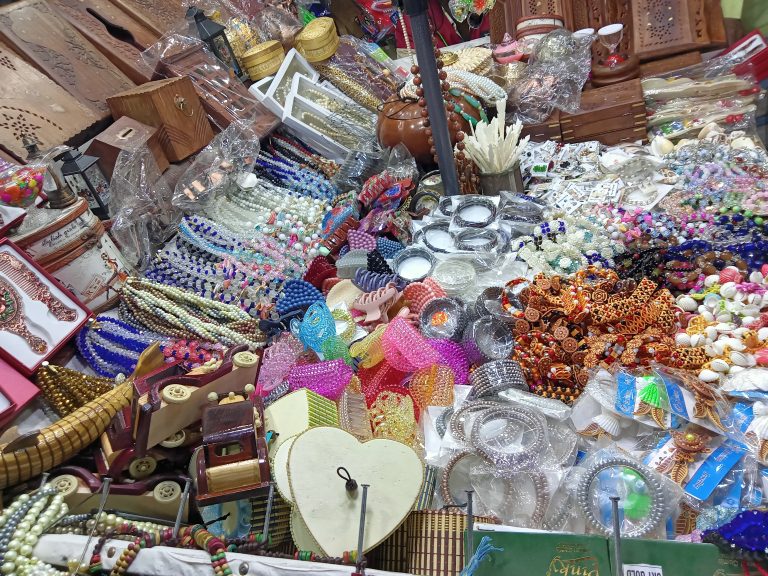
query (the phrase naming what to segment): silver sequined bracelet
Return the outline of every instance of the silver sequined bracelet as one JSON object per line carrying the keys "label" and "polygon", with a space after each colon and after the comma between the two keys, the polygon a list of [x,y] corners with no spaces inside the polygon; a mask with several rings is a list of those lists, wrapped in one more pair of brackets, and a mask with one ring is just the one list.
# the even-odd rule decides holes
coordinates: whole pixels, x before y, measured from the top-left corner
{"label": "silver sequined bracelet", "polygon": [[630,524],[627,528],[622,527],[622,537],[640,538],[652,532],[663,522],[665,506],[661,483],[654,472],[645,466],[626,457],[616,456],[592,465],[582,479],[577,490],[577,498],[587,521],[593,528],[607,535],[613,534],[612,520],[607,519],[604,523],[595,515],[593,501],[599,488],[598,476],[603,472],[611,468],[625,468],[629,469],[640,477],[644,483],[650,497],[650,508],[642,522],[634,522],[628,523],[625,516],[625,523]]}
{"label": "silver sequined bracelet", "polygon": [[[519,470],[529,469],[537,465],[540,457],[549,446],[547,435],[547,426],[545,418],[534,412],[527,409],[515,406],[499,406],[489,409],[479,415],[474,421],[470,435],[470,443],[487,459],[504,468]],[[534,434],[534,439],[527,446],[510,452],[495,448],[488,441],[481,438],[481,432],[484,426],[495,420],[505,420],[509,423],[516,423]],[[509,442],[510,447],[514,442]]]}

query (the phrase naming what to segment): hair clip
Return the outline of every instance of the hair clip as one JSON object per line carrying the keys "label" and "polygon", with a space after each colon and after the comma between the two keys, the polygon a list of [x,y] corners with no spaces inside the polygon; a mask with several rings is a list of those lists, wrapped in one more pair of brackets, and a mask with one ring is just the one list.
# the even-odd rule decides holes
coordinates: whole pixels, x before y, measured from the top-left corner
{"label": "hair clip", "polygon": [[358,297],[353,304],[352,308],[366,313],[364,323],[370,323],[380,321],[386,322],[389,320],[387,314],[388,311],[401,296],[393,282],[385,286],[374,291],[363,294]]}
{"label": "hair clip", "polygon": [[416,313],[420,314],[425,305],[430,301],[439,298],[447,297],[445,292],[439,284],[431,278],[428,278],[422,282],[414,282],[410,284],[403,290],[403,294],[407,300],[411,309]]}
{"label": "hair clip", "polygon": [[334,319],[329,309],[324,301],[318,301],[311,305],[307,310],[302,320],[292,319],[290,325],[291,333],[304,344],[305,349],[310,348],[317,353],[322,353],[322,346],[324,341],[329,338],[336,336],[336,328]]}
{"label": "hair clip", "polygon": [[400,242],[381,236],[376,239],[376,249],[387,259],[392,259],[401,251],[406,247]]}
{"label": "hair clip", "polygon": [[409,386],[409,390],[414,401],[421,411],[425,410],[427,406],[450,406],[453,402],[453,388],[455,381],[455,376],[452,370],[447,366],[435,364],[429,367],[417,370],[412,377]]}
{"label": "hair clip", "polygon": [[315,302],[323,300],[323,295],[315,286],[303,280],[292,279],[287,281],[283,286],[282,297],[277,300],[276,307],[277,312],[282,316],[290,312],[306,308]]}
{"label": "hair clip", "polygon": [[436,350],[430,346],[423,336],[412,326],[402,318],[395,318],[387,327],[382,337],[382,341],[385,357],[390,364],[402,371],[409,372],[438,363],[439,357]]}
{"label": "hair clip", "polygon": [[321,289],[325,280],[336,276],[336,267],[330,262],[326,256],[319,255],[314,258],[307,269],[303,277],[303,279],[319,289]]}
{"label": "hair clip", "polygon": [[409,283],[395,274],[389,274],[376,272],[372,272],[368,270],[358,269],[352,281],[359,289],[369,293],[390,283],[394,283],[398,290],[402,291]]}
{"label": "hair clip", "polygon": [[387,326],[386,324],[380,324],[376,329],[361,340],[351,344],[350,348],[350,352],[353,358],[359,359],[359,365],[363,368],[371,368],[384,360],[384,351],[381,342],[381,338]]}
{"label": "hair clip", "polygon": [[368,264],[368,253],[364,250],[351,250],[336,261],[337,272],[337,276],[341,278],[348,279],[352,279],[358,269],[366,269]]}
{"label": "hair clip", "polygon": [[376,240],[373,236],[365,232],[358,230],[350,230],[347,235],[347,242],[350,250],[360,249],[369,252],[377,248]]}
{"label": "hair clip", "polygon": [[387,274],[392,274],[393,272],[383,256],[375,249],[368,253],[367,262],[367,268],[369,271]]}
{"label": "hair clip", "polygon": [[288,382],[292,391],[304,388],[308,389],[329,399],[335,401],[339,399],[344,389],[350,381],[353,375],[352,369],[341,359],[332,360],[294,366],[288,374]]}
{"label": "hair clip", "polygon": [[440,364],[446,365],[450,367],[454,374],[456,384],[463,385],[467,384],[469,379],[469,362],[465,352],[461,344],[445,339],[430,339],[429,344],[437,351],[441,358]]}

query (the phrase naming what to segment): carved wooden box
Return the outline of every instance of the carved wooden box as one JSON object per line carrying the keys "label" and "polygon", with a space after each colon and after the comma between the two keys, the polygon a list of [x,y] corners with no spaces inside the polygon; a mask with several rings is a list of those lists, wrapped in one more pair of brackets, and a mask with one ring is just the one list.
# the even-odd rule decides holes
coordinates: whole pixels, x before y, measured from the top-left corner
{"label": "carved wooden box", "polygon": [[134,84],[73,27],[52,10],[51,6],[43,0],[22,0],[0,8],[0,38],[25,60],[47,75],[81,102],[93,110],[102,118],[108,117],[108,108],[104,99],[110,95],[131,88]]}
{"label": "carved wooden box", "polygon": [[189,77],[183,77],[150,82],[108,98],[107,102],[114,118],[127,116],[145,124],[158,128],[161,143],[166,156],[172,162],[183,160],[207,145],[214,136],[210,123]]}
{"label": "carved wooden box", "polygon": [[132,151],[143,145],[147,146],[154,156],[161,174],[170,165],[163,150],[158,129],[141,123],[127,116],[122,116],[108,128],[94,138],[86,151],[86,154],[99,157],[99,166],[104,174],[111,180],[114,169],[119,153],[124,150]]}
{"label": "carved wooden box", "polygon": [[27,153],[22,144],[22,135],[26,134],[38,141],[40,149],[44,150],[62,143],[82,143],[85,139],[83,132],[98,121],[96,114],[81,104],[67,92],[30,65],[23,61],[6,46],[0,43],[0,130],[0,146],[19,160],[26,158]]}
{"label": "carved wooden box", "polygon": [[150,80],[152,71],[141,59],[141,52],[157,41],[158,35],[132,18],[108,0],[49,0],[55,10],[93,44],[121,71],[135,83],[140,84]]}
{"label": "carved wooden box", "polygon": [[153,32],[159,37],[167,33],[177,31],[186,32],[185,19],[186,8],[182,0],[111,0],[114,4],[135,20]]}

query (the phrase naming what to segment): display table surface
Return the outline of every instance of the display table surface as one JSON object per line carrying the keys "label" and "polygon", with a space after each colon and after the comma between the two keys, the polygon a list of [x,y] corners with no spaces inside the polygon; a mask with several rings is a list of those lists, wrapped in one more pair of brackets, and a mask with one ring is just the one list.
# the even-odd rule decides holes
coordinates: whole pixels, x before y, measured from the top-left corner
{"label": "display table surface", "polygon": [[[142,550],[130,567],[127,573],[148,576],[198,576],[212,573],[209,555],[203,551],[171,548],[166,546]],[[349,576],[354,571],[353,567],[262,557],[236,553],[227,553],[227,559],[234,575],[275,576],[294,574],[308,574],[324,576]],[[87,536],[63,535],[45,535],[41,537],[34,551],[36,557],[55,566],[66,567],[68,561],[79,558],[87,542]],[[119,558],[122,551],[130,542],[122,540],[110,540],[104,546],[101,553],[101,563],[105,569],[110,570]],[[366,574],[379,576],[401,574],[376,570],[366,570]],[[90,561],[90,551],[96,544],[99,538],[93,537],[85,562]]]}

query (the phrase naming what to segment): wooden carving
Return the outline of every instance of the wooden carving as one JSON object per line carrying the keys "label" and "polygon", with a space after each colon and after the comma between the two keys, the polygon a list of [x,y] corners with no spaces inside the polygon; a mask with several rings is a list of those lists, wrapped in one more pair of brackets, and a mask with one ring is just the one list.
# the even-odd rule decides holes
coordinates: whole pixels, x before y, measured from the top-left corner
{"label": "wooden carving", "polygon": [[104,99],[110,95],[131,88],[134,84],[73,27],[57,15],[44,0],[22,0],[0,9],[0,38],[26,60],[103,118],[110,114]]}
{"label": "wooden carving", "polygon": [[81,144],[84,139],[77,136],[98,121],[96,114],[81,104],[55,83],[22,60],[5,45],[0,44],[0,76],[3,80],[0,84],[0,145],[18,160],[27,157],[21,141],[22,135],[27,134],[38,142],[40,149],[44,150],[63,143]]}
{"label": "wooden carving", "polygon": [[185,30],[184,24],[186,9],[182,0],[112,0],[113,3],[134,19],[153,32],[159,37],[167,33],[176,31],[180,27]]}
{"label": "wooden carving", "polygon": [[152,72],[141,59],[141,52],[156,42],[159,36],[131,18],[108,0],[50,0],[50,3],[56,11],[102,52],[114,65],[134,82],[138,84],[149,81]]}

